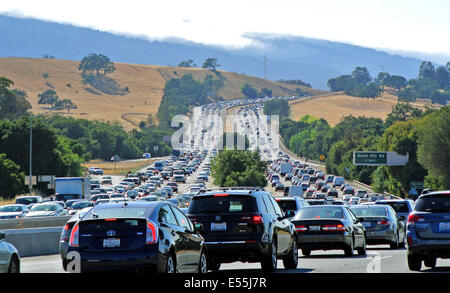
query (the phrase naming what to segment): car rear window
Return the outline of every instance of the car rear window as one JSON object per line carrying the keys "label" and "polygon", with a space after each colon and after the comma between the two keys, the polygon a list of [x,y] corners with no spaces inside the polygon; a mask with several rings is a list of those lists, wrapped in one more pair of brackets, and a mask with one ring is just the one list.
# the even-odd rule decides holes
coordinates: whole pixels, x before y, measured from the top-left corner
{"label": "car rear window", "polygon": [[394,202],[380,202],[380,204],[384,204],[389,205],[394,209],[396,213],[409,213],[410,211],[407,203],[406,202],[402,203]]}
{"label": "car rear window", "polygon": [[438,211],[449,212],[450,210],[450,194],[447,195],[431,196],[429,196],[423,197],[417,200],[416,204],[415,205],[415,211],[427,212],[428,211],[432,212],[433,211]]}
{"label": "car rear window", "polygon": [[279,200],[277,202],[279,206],[284,212],[289,211],[297,210],[297,208],[295,200]]}
{"label": "car rear window", "polygon": [[229,213],[252,212],[257,212],[256,203],[254,198],[250,196],[240,195],[229,195],[227,196],[202,196],[194,198],[193,199],[189,208],[189,213],[193,214],[202,213]]}
{"label": "car rear window", "polygon": [[120,206],[114,207],[102,208],[91,210],[87,216],[86,214],[86,219],[91,219],[122,218],[126,218],[143,217],[147,217],[152,212],[148,210],[150,208],[136,207],[128,207],[124,208],[121,204]]}
{"label": "car rear window", "polygon": [[388,212],[386,208],[384,207],[380,207],[378,208],[350,208],[353,213],[358,217],[386,217],[388,216]]}
{"label": "car rear window", "polygon": [[15,203],[18,204],[23,204],[27,205],[33,203],[37,203],[37,198],[18,198]]}
{"label": "car rear window", "polygon": [[326,206],[328,207],[306,207],[300,210],[297,217],[299,219],[304,219],[325,218],[330,218],[343,219],[344,217],[344,213],[342,208],[338,207],[330,207]]}

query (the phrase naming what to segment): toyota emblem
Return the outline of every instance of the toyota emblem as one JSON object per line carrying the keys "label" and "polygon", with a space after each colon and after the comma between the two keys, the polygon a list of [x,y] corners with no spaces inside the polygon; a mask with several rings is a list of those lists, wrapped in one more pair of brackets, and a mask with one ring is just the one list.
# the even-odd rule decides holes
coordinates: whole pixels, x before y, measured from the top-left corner
{"label": "toyota emblem", "polygon": [[112,237],[116,235],[116,232],[114,230],[110,230],[108,231],[107,232],[107,236]]}
{"label": "toyota emblem", "polygon": [[215,219],[216,221],[220,221],[221,219],[221,217],[220,216],[216,216]]}

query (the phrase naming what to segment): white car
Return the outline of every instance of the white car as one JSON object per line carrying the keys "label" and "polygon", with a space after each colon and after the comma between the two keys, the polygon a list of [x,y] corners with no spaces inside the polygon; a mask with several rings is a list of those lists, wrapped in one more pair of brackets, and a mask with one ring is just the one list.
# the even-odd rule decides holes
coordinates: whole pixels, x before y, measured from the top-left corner
{"label": "white car", "polygon": [[0,231],[0,273],[20,273],[20,258],[19,253],[15,247],[12,244],[5,241],[6,235],[4,231]]}

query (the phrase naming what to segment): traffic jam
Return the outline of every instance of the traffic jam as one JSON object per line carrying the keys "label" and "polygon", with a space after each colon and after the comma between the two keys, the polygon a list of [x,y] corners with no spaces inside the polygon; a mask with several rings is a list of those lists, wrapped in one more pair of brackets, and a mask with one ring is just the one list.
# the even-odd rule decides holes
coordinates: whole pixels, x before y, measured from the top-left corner
{"label": "traffic jam", "polygon": [[[323,165],[294,158],[279,150],[262,113],[262,102],[248,105],[248,100],[208,104],[200,108],[205,117],[195,130],[190,146],[187,150],[173,152],[172,156],[160,158],[145,168],[121,178],[104,174],[101,168],[90,168],[89,197],[80,198],[72,193],[57,193],[50,199],[35,197],[20,197],[15,204],[0,207],[0,217],[35,217],[67,215],[73,216],[64,225],[59,242],[60,262],[64,272],[92,272],[118,270],[170,273],[200,273],[217,272],[234,263],[258,264],[261,272],[274,272],[280,269],[295,273],[309,257],[320,255],[327,257],[326,251],[339,250],[346,257],[367,257],[367,245],[388,245],[390,250],[402,250],[410,271],[420,271],[422,267],[435,268],[438,258],[450,258],[450,227],[449,223],[450,191],[425,192],[415,201],[371,192],[364,188],[357,188],[342,177],[326,173]],[[248,137],[251,150],[256,151],[267,164],[265,174],[268,184],[264,187],[215,187],[212,171],[215,157],[220,153],[218,142],[223,132],[219,126],[222,113],[233,106],[242,106],[235,111],[240,131]],[[8,261],[0,263],[1,272],[19,272],[21,259],[13,246],[0,255]],[[59,186],[84,186],[84,180],[60,179]],[[0,233],[0,243],[7,245],[4,233]]]}

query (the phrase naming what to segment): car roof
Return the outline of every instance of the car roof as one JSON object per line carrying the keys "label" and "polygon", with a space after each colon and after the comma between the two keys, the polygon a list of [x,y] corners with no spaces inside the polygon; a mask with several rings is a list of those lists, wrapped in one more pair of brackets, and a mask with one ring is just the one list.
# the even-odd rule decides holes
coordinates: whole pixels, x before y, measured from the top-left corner
{"label": "car roof", "polygon": [[424,194],[419,197],[419,198],[422,197],[426,197],[432,195],[430,196],[435,195],[450,195],[450,190],[447,190],[443,191],[435,191]]}

